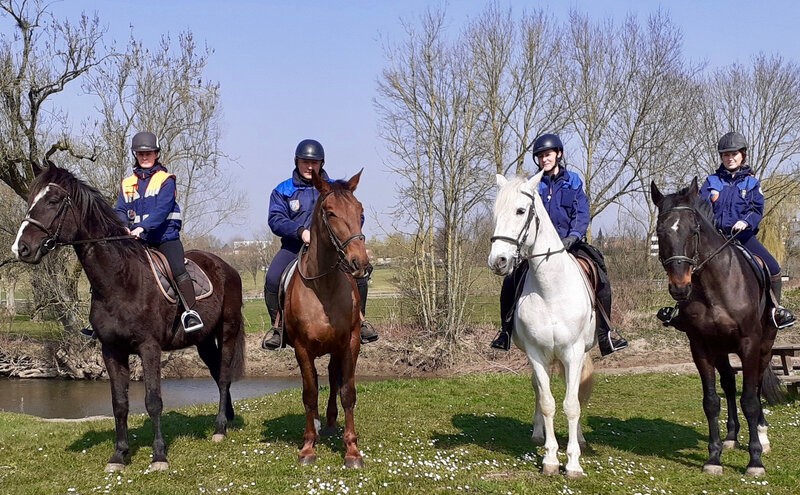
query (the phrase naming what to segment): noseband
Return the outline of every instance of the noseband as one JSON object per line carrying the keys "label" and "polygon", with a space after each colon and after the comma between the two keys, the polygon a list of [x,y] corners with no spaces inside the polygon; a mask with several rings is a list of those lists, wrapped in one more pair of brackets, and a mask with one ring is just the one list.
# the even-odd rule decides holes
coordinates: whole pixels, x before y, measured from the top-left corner
{"label": "noseband", "polygon": [[[540,222],[540,218],[536,212],[534,195],[521,190],[520,193],[530,198],[531,202],[526,220],[523,228],[516,238],[505,236],[497,235],[490,237],[490,242],[492,243],[498,240],[508,242],[512,244],[517,248],[514,257],[518,262],[525,259],[531,259],[539,257],[548,257],[552,255],[567,250],[563,248],[552,251],[548,248],[547,252],[535,254],[523,255],[522,250],[527,240],[531,224],[531,219],[535,220],[535,232],[538,237]],[[534,244],[536,239],[534,237]]]}

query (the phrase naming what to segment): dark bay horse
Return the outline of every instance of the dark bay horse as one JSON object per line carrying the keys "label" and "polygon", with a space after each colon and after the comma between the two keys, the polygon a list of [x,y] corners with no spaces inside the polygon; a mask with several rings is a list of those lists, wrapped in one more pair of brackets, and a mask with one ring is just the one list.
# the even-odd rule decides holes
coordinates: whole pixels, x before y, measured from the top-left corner
{"label": "dark bay horse", "polygon": [[68,171],[51,164],[39,173],[29,192],[29,207],[12,249],[21,261],[35,263],[59,245],[72,245],[91,285],[90,321],[102,346],[103,359],[110,378],[116,435],[114,451],[105,467],[108,472],[123,468],[128,450],[128,414],[129,358],[134,353],[141,357],[146,391],[145,401],[154,433],[151,471],[168,469],[165,444],[161,431],[162,402],[160,384],[161,351],[179,349],[194,345],[218,386],[220,397],[213,441],[221,441],[226,433],[227,424],[234,416],[230,392],[230,383],[241,375],[244,362],[244,339],[241,280],[236,270],[215,255],[200,251],[188,251],[186,255],[203,269],[213,284],[212,295],[198,301],[196,307],[206,325],[199,331],[186,334],[179,321],[181,310],[164,298],[156,284],[142,243],[129,236],[110,205],[98,191],[77,179]]}
{"label": "dark bay horse", "polygon": [[[659,212],[656,229],[659,245],[659,256],[668,276],[670,294],[677,302],[678,314],[670,323],[678,329],[686,333],[689,340],[692,356],[701,378],[703,391],[703,405],[709,427],[708,457],[703,467],[704,472],[718,474],[722,472],[720,457],[722,449],[736,447],[739,427],[737,412],[735,375],[728,358],[729,353],[736,353],[741,358],[743,382],[740,404],[749,429],[749,461],[746,473],[757,477],[766,473],[760,457],[769,450],[766,421],[762,409],[761,396],[778,397],[777,381],[770,366],[771,350],[777,330],[769,321],[765,300],[755,272],[738,249],[726,242],[726,238],[715,230],[711,206],[699,193],[696,176],[690,186],[674,194],[662,195],[655,183],[651,183],[651,196]],[[726,397],[728,414],[726,438],[721,442],[718,422],[720,399],[716,391],[716,369],[719,373],[721,385]]]}
{"label": "dark bay horse", "polygon": [[287,342],[294,347],[295,355],[301,371],[303,386],[302,393],[306,416],[303,444],[297,459],[302,465],[315,462],[314,446],[318,436],[319,421],[318,404],[318,378],[314,360],[319,357],[330,353],[329,371],[330,394],[326,412],[326,427],[323,433],[330,434],[336,431],[338,414],[336,396],[339,395],[345,416],[343,440],[345,448],[345,467],[363,467],[362,457],[358,449],[354,423],[354,408],[356,400],[355,369],[360,347],[360,301],[354,277],[364,277],[371,269],[361,228],[363,207],[353,194],[360,178],[361,171],[347,181],[326,182],[316,173],[312,173],[312,183],[320,193],[313,210],[310,230],[311,240],[288,284],[283,313]]}

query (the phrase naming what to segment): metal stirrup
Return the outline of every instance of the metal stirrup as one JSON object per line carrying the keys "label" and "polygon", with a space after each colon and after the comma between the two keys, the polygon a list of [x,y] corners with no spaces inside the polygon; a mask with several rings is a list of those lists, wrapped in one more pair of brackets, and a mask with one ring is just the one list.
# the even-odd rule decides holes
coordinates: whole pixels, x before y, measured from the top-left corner
{"label": "metal stirrup", "polygon": [[[181,316],[181,322],[185,332],[190,333],[199,330],[203,328],[203,323],[201,318],[199,314],[195,311],[190,309],[183,312]],[[195,317],[198,323],[187,327],[187,322],[190,317]]]}

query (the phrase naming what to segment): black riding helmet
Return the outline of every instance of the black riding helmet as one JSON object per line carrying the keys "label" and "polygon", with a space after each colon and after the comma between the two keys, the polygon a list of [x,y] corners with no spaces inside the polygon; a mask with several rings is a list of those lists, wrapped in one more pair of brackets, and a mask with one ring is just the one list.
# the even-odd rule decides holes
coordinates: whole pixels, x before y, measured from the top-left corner
{"label": "black riding helmet", "polygon": [[718,152],[720,153],[734,151],[747,150],[748,144],[744,136],[738,132],[729,132],[721,137],[718,142]]}
{"label": "black riding helmet", "polygon": [[[538,164],[536,157],[537,154],[544,151],[553,150],[561,151],[563,155],[563,143],[557,135],[553,134],[543,134],[535,140],[531,151],[533,156],[534,163]],[[560,156],[559,161],[560,163],[561,157]]]}
{"label": "black riding helmet", "polygon": [[302,140],[297,146],[295,153],[295,166],[297,163],[297,159],[317,160],[322,162],[322,167],[325,158],[323,146],[318,141],[311,139]]}
{"label": "black riding helmet", "polygon": [[140,132],[135,134],[132,141],[131,151],[134,153],[138,151],[160,151],[160,147],[156,135],[150,132]]}

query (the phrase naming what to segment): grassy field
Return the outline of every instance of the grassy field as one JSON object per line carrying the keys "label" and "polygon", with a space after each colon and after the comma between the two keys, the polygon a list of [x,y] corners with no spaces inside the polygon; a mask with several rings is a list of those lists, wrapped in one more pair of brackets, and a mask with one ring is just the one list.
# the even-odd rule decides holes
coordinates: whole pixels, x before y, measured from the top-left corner
{"label": "grassy field", "polygon": [[[649,374],[620,376],[600,375],[582,423],[590,448],[581,459],[586,476],[576,480],[541,475],[541,450],[529,442],[533,397],[528,376],[491,374],[444,379],[394,380],[359,384],[356,425],[366,467],[360,471],[344,470],[341,436],[324,438],[317,445],[317,465],[302,467],[295,462],[304,422],[299,389],[237,402],[235,426],[224,443],[210,443],[215,406],[204,405],[168,411],[162,420],[171,464],[168,472],[148,472],[152,431],[145,415],[131,416],[131,460],[125,471],[108,475],[102,470],[112,450],[113,423],[111,419],[64,423],[49,422],[30,416],[0,412],[0,494],[142,493],[155,494],[214,493],[398,494],[403,493],[628,493],[700,493],[783,494],[796,493],[800,464],[796,449],[800,442],[800,408],[797,403],[772,407],[767,414],[773,451],[765,456],[766,476],[758,479],[743,476],[748,454],[741,448],[723,453],[724,474],[717,476],[703,475],[699,469],[706,455],[707,428],[702,410],[699,379],[692,375]],[[566,422],[559,408],[555,423],[562,450],[565,444]],[[564,390],[557,380],[555,391],[558,398]]]}

